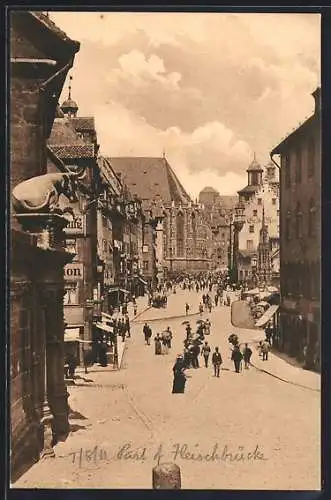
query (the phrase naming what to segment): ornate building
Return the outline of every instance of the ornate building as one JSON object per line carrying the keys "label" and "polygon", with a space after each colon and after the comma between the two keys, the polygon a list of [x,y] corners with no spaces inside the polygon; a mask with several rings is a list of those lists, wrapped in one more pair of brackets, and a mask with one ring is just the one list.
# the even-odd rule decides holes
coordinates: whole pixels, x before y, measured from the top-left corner
{"label": "ornate building", "polygon": [[267,249],[271,255],[275,250],[279,241],[279,182],[277,178],[276,168],[274,164],[270,163],[264,168],[254,159],[247,169],[248,179],[248,185],[239,191],[238,190],[239,201],[244,207],[243,221],[244,221],[242,228],[239,234],[238,278],[242,281],[261,280],[263,281],[265,272],[268,276],[268,281],[275,282],[276,276],[270,276],[269,268],[265,271],[262,267],[262,262],[269,263],[270,259],[264,260],[259,259],[259,248],[264,248],[265,253]]}
{"label": "ornate building", "polygon": [[[163,270],[164,276],[169,276],[184,272],[199,272],[210,268],[212,259],[212,235],[210,227],[205,222],[200,204],[193,203],[178,179],[165,157],[161,158],[137,157],[119,157],[109,159],[116,173],[120,174],[122,179],[128,186],[130,191],[141,199],[146,211],[158,206],[156,252],[158,261]],[[145,240],[144,247],[146,255],[148,254],[148,244]],[[163,279],[159,271],[159,282]]]}
{"label": "ornate building", "polygon": [[321,254],[321,97],[321,89],[317,88],[312,94],[315,100],[315,111],[311,116],[271,151],[271,158],[280,154],[281,220],[280,266],[281,270],[280,348],[302,360],[310,368],[320,369],[320,286]]}
{"label": "ornate building", "polygon": [[218,191],[211,187],[205,187],[199,194],[199,202],[202,206],[203,211],[206,222],[210,227],[212,231],[212,263],[213,269],[223,270],[227,270],[230,264],[230,256],[232,251],[230,247],[232,243],[232,221],[234,213],[234,208],[238,201],[238,196],[227,196],[221,195]]}

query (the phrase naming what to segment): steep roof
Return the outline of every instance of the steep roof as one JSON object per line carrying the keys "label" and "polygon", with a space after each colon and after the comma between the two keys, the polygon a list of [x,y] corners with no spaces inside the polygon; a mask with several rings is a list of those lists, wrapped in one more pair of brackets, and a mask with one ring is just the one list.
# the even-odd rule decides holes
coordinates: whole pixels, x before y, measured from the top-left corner
{"label": "steep roof", "polygon": [[208,186],[207,186],[201,190],[200,193],[200,194],[203,193],[208,193],[219,194],[217,190],[212,187]]}
{"label": "steep roof", "polygon": [[72,116],[71,121],[75,130],[80,131],[88,131],[95,130],[95,124],[94,117],[73,117]]}
{"label": "steep roof", "polygon": [[112,166],[116,174],[120,174],[122,180],[128,187],[131,193],[136,194],[141,200],[151,200],[157,197],[161,199],[163,203],[171,203],[172,200],[178,203],[187,203],[192,201],[169,164],[165,158],[151,157],[112,157],[108,159]]}
{"label": "steep roof", "polygon": [[238,191],[238,194],[249,194],[257,192],[259,190],[260,186],[250,185],[248,185],[242,189]]}
{"label": "steep roof", "polygon": [[77,144],[73,145],[52,145],[51,147],[54,153],[62,159],[74,159],[93,158],[95,155],[95,151],[94,144]]}

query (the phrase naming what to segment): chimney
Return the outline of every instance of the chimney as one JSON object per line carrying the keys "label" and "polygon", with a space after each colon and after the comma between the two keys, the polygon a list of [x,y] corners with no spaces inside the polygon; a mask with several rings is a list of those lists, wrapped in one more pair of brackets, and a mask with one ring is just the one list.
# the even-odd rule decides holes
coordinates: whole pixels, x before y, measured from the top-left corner
{"label": "chimney", "polygon": [[317,87],[315,91],[312,94],[313,98],[314,96],[315,104],[315,114],[320,113],[321,109],[321,88],[319,87]]}

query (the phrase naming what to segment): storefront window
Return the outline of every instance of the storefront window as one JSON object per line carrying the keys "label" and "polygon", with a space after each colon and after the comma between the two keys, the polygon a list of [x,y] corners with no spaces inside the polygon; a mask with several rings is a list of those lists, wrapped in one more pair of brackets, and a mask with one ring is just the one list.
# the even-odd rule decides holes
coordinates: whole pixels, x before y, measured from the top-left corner
{"label": "storefront window", "polygon": [[79,301],[78,300],[78,283],[66,283],[65,285],[64,304],[65,305],[78,305]]}

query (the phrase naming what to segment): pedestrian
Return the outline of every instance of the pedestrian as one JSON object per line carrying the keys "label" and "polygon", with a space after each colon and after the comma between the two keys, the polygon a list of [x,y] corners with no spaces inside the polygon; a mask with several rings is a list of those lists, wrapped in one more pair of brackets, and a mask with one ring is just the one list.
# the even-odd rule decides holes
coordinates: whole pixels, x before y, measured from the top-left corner
{"label": "pedestrian", "polygon": [[185,366],[182,354],[178,354],[176,361],[173,367],[173,373],[174,375],[172,391],[173,394],[184,393],[186,380],[185,371]]}
{"label": "pedestrian", "polygon": [[128,334],[128,338],[132,337],[131,336],[130,331],[130,322],[128,314],[126,314],[125,321],[125,327],[126,331]]}
{"label": "pedestrian", "polygon": [[267,361],[268,359],[268,354],[270,349],[270,345],[268,341],[266,339],[262,344],[262,361]]}
{"label": "pedestrian", "polygon": [[143,332],[145,339],[145,343],[146,345],[150,345],[150,328],[147,323],[146,321],[145,324],[143,328]]}
{"label": "pedestrian", "polygon": [[158,332],[155,338],[154,337],[155,345],[155,355],[161,355],[162,353],[162,340]]}
{"label": "pedestrian", "polygon": [[126,322],[125,322],[124,318],[122,318],[120,328],[120,333],[122,337],[122,342],[126,341],[125,340],[127,328]]}
{"label": "pedestrian", "polygon": [[248,369],[250,364],[250,360],[252,355],[252,351],[248,345],[249,344],[245,343],[245,347],[243,351],[243,357],[245,368],[246,369]]}
{"label": "pedestrian", "polygon": [[190,307],[188,303],[186,303],[185,307],[186,315],[187,317]]}
{"label": "pedestrian", "polygon": [[236,374],[237,373],[240,373],[241,366],[241,362],[243,357],[242,353],[241,353],[238,345],[235,345],[232,352],[231,360],[233,360]]}
{"label": "pedestrian", "polygon": [[197,342],[196,341],[193,345],[192,352],[193,359],[192,360],[193,368],[199,368],[199,359],[198,359],[200,352],[200,348]]}
{"label": "pedestrian", "polygon": [[135,302],[133,306],[134,312],[134,316],[138,315],[137,314],[137,305]]}
{"label": "pedestrian", "polygon": [[214,369],[214,375],[215,377],[219,377],[220,375],[220,369],[222,362],[222,358],[218,347],[215,347],[215,351],[212,356],[212,362]]}
{"label": "pedestrian", "polygon": [[208,365],[208,361],[211,350],[210,346],[208,345],[208,341],[207,343],[206,341],[201,350],[201,355],[203,355],[205,363],[205,366],[207,369]]}
{"label": "pedestrian", "polygon": [[216,294],[215,297],[214,302],[215,300],[215,305],[217,308],[218,304],[218,294]]}
{"label": "pedestrian", "polygon": [[168,354],[169,350],[168,340],[166,332],[163,332],[162,335],[162,354]]}
{"label": "pedestrian", "polygon": [[210,334],[211,330],[211,323],[209,319],[207,318],[205,322],[205,334],[208,335]]}
{"label": "pedestrian", "polygon": [[211,298],[208,303],[209,314],[210,312],[211,314],[212,309],[212,305]]}
{"label": "pedestrian", "polygon": [[168,342],[168,348],[171,348],[171,344],[173,336],[172,332],[169,326],[168,325],[166,332],[167,344]]}
{"label": "pedestrian", "polygon": [[203,306],[201,302],[200,301],[199,308],[199,312],[200,316],[202,316],[203,310]]}

